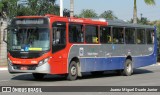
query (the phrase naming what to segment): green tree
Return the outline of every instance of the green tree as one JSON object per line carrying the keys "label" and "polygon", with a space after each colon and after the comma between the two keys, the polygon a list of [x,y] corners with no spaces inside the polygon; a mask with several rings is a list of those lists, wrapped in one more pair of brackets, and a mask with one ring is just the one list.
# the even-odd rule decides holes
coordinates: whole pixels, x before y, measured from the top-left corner
{"label": "green tree", "polygon": [[92,18],[97,17],[97,13],[95,13],[95,11],[91,9],[83,9],[79,15],[78,17],[87,18]]}
{"label": "green tree", "polygon": [[17,1],[19,0],[1,0],[0,3],[1,7],[0,8],[1,12],[0,10],[1,16],[3,18],[9,18],[13,17],[17,15]]}
{"label": "green tree", "polygon": [[55,4],[56,0],[28,0],[28,2],[29,2],[27,7],[25,6],[21,6],[17,5],[17,1],[20,1],[18,0],[1,0],[0,3],[0,16],[4,18],[6,17],[8,18],[12,18],[16,16],[29,15],[37,15],[52,14],[59,15],[59,6]]}
{"label": "green tree", "polygon": [[148,25],[150,21],[145,17],[142,17],[142,18],[138,20],[138,22],[139,24]]}
{"label": "green tree", "polygon": [[105,18],[113,20],[113,19],[117,19],[117,18],[114,14],[112,10],[107,10],[109,11],[104,11],[99,17]]}
{"label": "green tree", "polygon": [[[137,23],[137,0],[134,0],[134,6],[133,19],[133,23]],[[155,0],[144,0],[144,2],[148,5],[155,5]]]}
{"label": "green tree", "polygon": [[[138,19],[140,18],[137,18],[137,24],[148,25],[152,25],[149,20],[145,17],[141,17],[143,18]],[[133,19],[132,19],[128,22],[133,23]]]}
{"label": "green tree", "polygon": [[31,12],[27,15],[37,15],[52,14],[59,15],[59,6],[55,4],[56,0],[29,0],[29,7],[31,10],[30,9]]}
{"label": "green tree", "polygon": [[70,10],[69,10],[65,8],[63,11],[63,16],[66,17],[70,17]]}

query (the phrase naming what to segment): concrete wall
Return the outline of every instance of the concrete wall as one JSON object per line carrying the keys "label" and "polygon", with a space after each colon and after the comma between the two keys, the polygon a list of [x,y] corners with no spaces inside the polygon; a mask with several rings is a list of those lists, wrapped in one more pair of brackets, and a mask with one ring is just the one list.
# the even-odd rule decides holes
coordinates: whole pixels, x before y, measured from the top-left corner
{"label": "concrete wall", "polygon": [[[3,42],[3,31],[7,26],[7,21],[3,20],[0,20],[0,66],[4,66],[7,65],[7,46],[5,42]],[[1,24],[1,22],[2,22],[2,23]]]}

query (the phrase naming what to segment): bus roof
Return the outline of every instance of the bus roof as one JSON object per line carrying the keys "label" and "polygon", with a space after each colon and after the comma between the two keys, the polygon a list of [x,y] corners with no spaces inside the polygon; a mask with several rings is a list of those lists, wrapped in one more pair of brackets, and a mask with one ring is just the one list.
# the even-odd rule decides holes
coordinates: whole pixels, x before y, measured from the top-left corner
{"label": "bus roof", "polygon": [[91,18],[94,20],[98,20],[96,21],[101,20],[105,21],[104,20],[107,22],[108,22],[108,26],[114,26],[119,27],[123,27],[136,28],[149,28],[154,29],[154,26],[148,25],[135,24],[123,21],[124,20],[115,19],[117,20],[110,20],[103,18]]}
{"label": "bus roof", "polygon": [[108,20],[104,18],[76,18],[72,17],[74,18],[70,17],[72,18],[68,17],[61,17],[56,15],[48,14],[44,15],[46,16],[18,16],[15,18],[38,18],[47,17],[51,18],[53,17],[58,19],[62,19],[66,21],[67,22],[83,23],[88,24],[95,24],[106,25],[110,26],[123,27],[138,28],[149,28],[154,29],[154,26],[146,25],[135,24],[126,22],[122,20],[117,20],[119,19],[115,20]]}
{"label": "bus roof", "polygon": [[148,25],[143,25],[130,23],[120,20],[105,20],[107,21],[109,26],[118,26],[127,27],[140,28],[154,28],[154,26]]}

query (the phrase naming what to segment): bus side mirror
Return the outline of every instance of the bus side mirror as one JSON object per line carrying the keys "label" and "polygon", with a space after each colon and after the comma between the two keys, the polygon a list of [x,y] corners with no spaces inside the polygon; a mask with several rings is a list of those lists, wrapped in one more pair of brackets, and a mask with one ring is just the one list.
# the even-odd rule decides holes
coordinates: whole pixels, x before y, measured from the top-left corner
{"label": "bus side mirror", "polygon": [[7,30],[9,29],[5,28],[3,31],[3,40],[6,44],[7,42]]}

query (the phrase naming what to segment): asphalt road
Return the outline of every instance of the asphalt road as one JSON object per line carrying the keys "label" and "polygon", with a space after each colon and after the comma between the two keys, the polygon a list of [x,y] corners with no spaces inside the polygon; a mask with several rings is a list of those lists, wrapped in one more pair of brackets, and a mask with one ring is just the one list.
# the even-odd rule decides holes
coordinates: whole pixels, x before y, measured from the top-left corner
{"label": "asphalt road", "polygon": [[[151,66],[135,69],[134,70],[134,74],[131,76],[118,76],[115,72],[111,71],[107,72],[103,75],[92,76],[90,73],[84,73],[82,78],[78,78],[77,80],[73,81],[69,81],[64,78],[66,77],[55,75],[49,75],[45,76],[45,79],[41,80],[35,80],[32,75],[32,74],[25,73],[21,74],[9,74],[8,71],[0,71],[0,86],[160,86],[160,66],[156,65],[157,66]],[[98,94],[94,93],[83,94],[86,95],[99,95],[104,94],[106,95],[106,93],[102,93],[98,92],[96,93]],[[66,93],[61,93],[61,95],[66,95]],[[75,95],[80,95],[83,93],[79,94],[75,93],[77,94]],[[155,93],[153,93],[153,95],[157,94]],[[151,93],[147,94],[150,95],[151,95]],[[125,95],[125,93],[122,94]],[[70,95],[69,93],[68,95]],[[127,93],[126,95],[128,95]]]}

